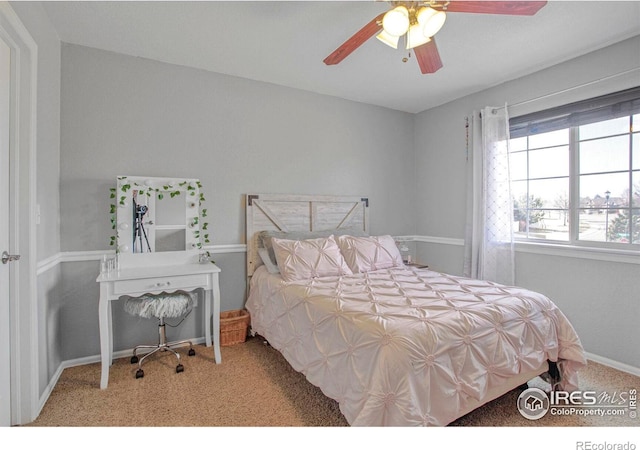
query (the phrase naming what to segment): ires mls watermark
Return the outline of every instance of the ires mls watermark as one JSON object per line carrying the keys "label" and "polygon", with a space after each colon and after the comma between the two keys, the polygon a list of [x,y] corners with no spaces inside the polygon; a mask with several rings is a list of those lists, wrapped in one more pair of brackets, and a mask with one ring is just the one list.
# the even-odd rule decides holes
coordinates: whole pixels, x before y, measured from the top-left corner
{"label": "ires mls watermark", "polygon": [[637,418],[637,389],[617,392],[575,391],[571,392],[561,391],[552,391],[548,393],[538,388],[528,388],[519,395],[517,402],[518,409],[522,416],[530,420],[537,420],[548,414],[559,416],[570,415],[593,416],[623,416],[633,419]]}

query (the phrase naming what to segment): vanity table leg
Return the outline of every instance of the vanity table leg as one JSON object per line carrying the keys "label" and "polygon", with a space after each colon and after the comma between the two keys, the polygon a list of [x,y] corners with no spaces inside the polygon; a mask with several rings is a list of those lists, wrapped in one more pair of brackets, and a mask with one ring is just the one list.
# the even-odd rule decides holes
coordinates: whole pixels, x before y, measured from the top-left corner
{"label": "vanity table leg", "polygon": [[102,285],[101,284],[99,306],[99,320],[100,340],[101,362],[101,373],[100,388],[105,389],[107,388],[111,359],[112,339],[110,327],[111,323],[111,319],[110,302],[107,295],[106,286]]}
{"label": "vanity table leg", "polygon": [[211,325],[212,317],[212,308],[213,298],[211,289],[204,289],[204,297],[205,310],[204,314],[205,322],[205,343],[207,347],[211,347],[212,345]]}
{"label": "vanity table leg", "polygon": [[220,300],[219,279],[218,272],[211,275],[213,278],[211,296],[212,294],[213,312],[213,316],[212,320],[213,324],[213,343],[215,360],[217,364],[221,364],[220,339]]}

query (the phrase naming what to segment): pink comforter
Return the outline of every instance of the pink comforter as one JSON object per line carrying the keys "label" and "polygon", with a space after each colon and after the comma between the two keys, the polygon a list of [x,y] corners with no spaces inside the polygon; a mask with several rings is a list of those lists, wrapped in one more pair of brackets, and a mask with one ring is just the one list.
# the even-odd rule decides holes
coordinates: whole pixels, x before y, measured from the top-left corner
{"label": "pink comforter", "polygon": [[546,360],[559,361],[565,389],[571,390],[577,387],[577,370],[586,363],[581,343],[571,324],[553,302],[541,294],[520,288],[454,276],[423,269],[398,268],[340,277],[329,277],[297,282],[286,282],[261,267],[254,273],[246,306],[251,315],[252,331],[266,338],[272,346],[281,352],[294,369],[302,373],[328,396],[338,401],[342,412],[350,424],[369,426],[446,425],[459,417],[471,401],[483,401],[488,391],[504,383],[505,379],[540,367]]}

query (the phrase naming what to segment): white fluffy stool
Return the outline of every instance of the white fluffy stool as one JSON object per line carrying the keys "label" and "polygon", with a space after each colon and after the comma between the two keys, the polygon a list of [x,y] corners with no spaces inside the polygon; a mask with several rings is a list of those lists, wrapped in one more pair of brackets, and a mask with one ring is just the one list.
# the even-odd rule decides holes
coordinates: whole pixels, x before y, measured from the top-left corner
{"label": "white fluffy stool", "polygon": [[[138,369],[135,375],[136,379],[144,377],[144,372],[141,367],[144,360],[148,357],[157,352],[161,352],[170,351],[177,357],[178,361],[175,372],[179,373],[184,371],[184,367],[181,363],[180,355],[170,347],[172,347],[189,344],[190,348],[188,353],[189,357],[195,355],[195,351],[192,344],[189,340],[170,342],[166,342],[165,318],[182,318],[179,323],[173,326],[178,326],[191,311],[193,307],[192,293],[177,292],[175,293],[164,293],[157,295],[147,295],[135,298],[126,298],[124,308],[129,314],[145,318],[149,318],[156,317],[159,321],[159,343],[156,345],[139,345],[134,348],[131,360],[132,364],[138,363]],[[140,358],[138,358],[137,353],[141,349],[153,349]]]}

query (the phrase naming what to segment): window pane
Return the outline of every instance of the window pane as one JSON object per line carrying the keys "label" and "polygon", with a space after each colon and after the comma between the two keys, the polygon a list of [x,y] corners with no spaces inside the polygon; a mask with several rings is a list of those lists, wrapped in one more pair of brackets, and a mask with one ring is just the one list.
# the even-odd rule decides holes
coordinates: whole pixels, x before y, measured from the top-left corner
{"label": "window pane", "polygon": [[640,244],[640,209],[635,209],[631,211],[633,212],[632,217],[633,218],[632,223],[632,244]]}
{"label": "window pane", "polygon": [[579,219],[579,240],[590,241],[605,242],[610,240],[605,230],[610,229],[609,236],[612,232],[612,223],[619,217],[618,210],[599,209],[601,210],[589,209],[591,210],[580,210]]}
{"label": "window pane", "polygon": [[633,173],[632,182],[632,206],[635,207],[640,207],[640,171]]}
{"label": "window pane", "polygon": [[613,210],[609,211],[609,218],[607,232],[607,238],[609,242],[629,243],[631,234],[630,233],[630,210],[626,209],[621,209],[617,210]]}
{"label": "window pane", "polygon": [[542,148],[547,147],[564,145],[568,145],[569,141],[569,128],[561,130],[529,136],[529,148]]}
{"label": "window pane", "polygon": [[619,118],[595,123],[581,126],[579,128],[579,139],[582,140],[625,133],[629,133],[629,116]]}
{"label": "window pane", "polygon": [[[633,135],[633,153],[632,157],[633,159],[632,169],[635,170],[640,170],[640,133],[636,133],[638,134]],[[640,127],[640,124],[637,125]]]}
{"label": "window pane", "polygon": [[533,199],[535,208],[553,208],[564,207],[564,199],[568,199],[569,187],[569,178],[562,178],[542,180],[531,180],[529,183],[529,194]]}
{"label": "window pane", "polygon": [[579,177],[580,187],[579,193],[581,205],[587,205],[593,208],[602,208],[606,207],[607,201],[606,199],[608,191],[609,199],[608,201],[609,207],[622,206],[627,206],[629,201],[629,174],[627,173],[592,175],[584,175]]}
{"label": "window pane", "polygon": [[513,152],[522,150],[526,150],[527,146],[527,138],[525,135],[524,137],[513,139],[510,140],[510,151]]}
{"label": "window pane", "polygon": [[569,232],[568,228],[569,220],[569,215],[567,210],[530,210],[528,216],[519,217],[515,224],[514,233],[515,237],[534,239],[540,239],[560,241],[569,241]]}
{"label": "window pane", "polygon": [[640,114],[637,114],[633,116],[633,131],[640,131]]}
{"label": "window pane", "polygon": [[515,201],[516,201],[521,198],[525,198],[526,199],[527,192],[527,188],[528,184],[527,181],[520,181],[516,182],[513,182],[511,185],[512,196],[514,200]]}
{"label": "window pane", "polygon": [[580,161],[580,173],[599,173],[611,171],[628,170],[629,166],[629,140],[628,135],[585,142],[580,142],[580,151],[579,155]]}
{"label": "window pane", "polygon": [[538,212],[543,214],[541,219],[536,224],[530,225],[530,233],[532,229],[536,233],[538,237],[549,240],[569,240],[568,219],[568,211],[564,210],[543,210]]}
{"label": "window pane", "polygon": [[510,165],[510,175],[512,180],[521,180],[527,178],[527,152],[518,152],[516,153],[512,153],[509,155]]}
{"label": "window pane", "polygon": [[529,151],[529,178],[538,178],[562,176],[569,176],[569,147],[566,146]]}

